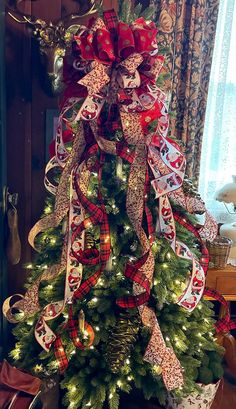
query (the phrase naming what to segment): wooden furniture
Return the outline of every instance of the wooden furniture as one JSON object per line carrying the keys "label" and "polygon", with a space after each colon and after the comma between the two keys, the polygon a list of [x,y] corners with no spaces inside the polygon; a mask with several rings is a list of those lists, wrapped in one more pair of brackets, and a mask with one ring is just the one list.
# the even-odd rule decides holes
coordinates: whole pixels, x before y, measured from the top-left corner
{"label": "wooden furniture", "polygon": [[[210,269],[208,271],[206,281],[206,286],[213,289],[217,290],[221,294],[222,294],[227,301],[236,301],[236,267],[231,265],[227,265],[226,267],[219,269],[214,269],[216,268]],[[210,297],[206,297],[207,299],[211,299]]]}

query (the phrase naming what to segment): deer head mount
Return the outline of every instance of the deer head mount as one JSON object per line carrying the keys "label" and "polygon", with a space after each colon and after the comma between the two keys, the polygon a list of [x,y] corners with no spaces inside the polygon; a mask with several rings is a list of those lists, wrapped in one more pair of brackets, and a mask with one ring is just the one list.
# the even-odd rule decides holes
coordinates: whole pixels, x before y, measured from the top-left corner
{"label": "deer head mount", "polygon": [[77,21],[81,18],[96,13],[101,6],[102,6],[103,0],[98,1],[94,0],[88,1],[88,6],[86,10],[84,10],[84,1],[78,1],[79,10],[75,13],[67,14],[61,19],[53,22],[49,22],[33,16],[22,13],[19,8],[20,4],[25,0],[16,0],[12,2],[7,1],[6,9],[9,16],[17,23],[28,25],[31,29],[32,35],[38,40],[40,52],[44,59],[44,63],[47,74],[50,81],[51,92],[54,96],[61,92],[62,86],[62,77],[63,57],[65,56],[66,52],[71,46],[73,34],[75,34],[81,26]]}

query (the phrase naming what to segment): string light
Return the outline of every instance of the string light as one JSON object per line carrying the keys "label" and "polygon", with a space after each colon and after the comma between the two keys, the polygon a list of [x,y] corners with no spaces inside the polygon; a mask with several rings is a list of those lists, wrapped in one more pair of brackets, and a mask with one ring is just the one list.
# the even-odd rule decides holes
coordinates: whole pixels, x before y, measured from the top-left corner
{"label": "string light", "polygon": [[113,398],[113,394],[111,393],[110,392],[109,399],[112,399]]}
{"label": "string light", "polygon": [[33,267],[33,265],[32,264],[28,264],[26,267],[26,269],[32,269]]}
{"label": "string light", "polygon": [[73,386],[71,391],[74,392],[76,392],[76,388],[77,387]]}
{"label": "string light", "polygon": [[48,290],[52,290],[53,289],[53,285],[51,284],[50,283],[47,287]]}
{"label": "string light", "polygon": [[41,372],[43,370],[43,366],[39,364],[37,364],[36,366],[35,364],[34,371],[37,372]]}
{"label": "string light", "polygon": [[127,379],[129,381],[131,381],[133,378],[130,376],[128,376]]}
{"label": "string light", "polygon": [[52,244],[56,244],[56,239],[54,238],[52,238],[51,241]]}
{"label": "string light", "polygon": [[122,384],[121,380],[118,380],[117,383],[118,387],[121,387],[122,385]]}
{"label": "string light", "polygon": [[74,350],[71,352],[71,356],[72,355],[76,354],[76,350]]}
{"label": "string light", "polygon": [[48,270],[48,265],[44,265],[43,267],[42,265],[42,269],[46,270],[47,268]]}
{"label": "string light", "polygon": [[128,359],[126,359],[126,363],[129,364],[130,364],[130,360]]}
{"label": "string light", "polygon": [[96,331],[100,331],[100,328],[97,326],[95,327]]}
{"label": "string light", "polygon": [[170,259],[171,258],[171,254],[169,253],[167,253],[167,258]]}
{"label": "string light", "polygon": [[170,340],[170,339],[171,338],[167,337],[165,338],[168,343]]}
{"label": "string light", "polygon": [[154,279],[154,285],[157,285],[158,284],[158,280],[156,279]]}
{"label": "string light", "polygon": [[202,309],[202,305],[200,303],[197,308],[200,310]]}
{"label": "string light", "polygon": [[168,268],[168,266],[165,262],[163,265],[163,268]]}
{"label": "string light", "polygon": [[96,303],[98,301],[97,297],[94,297],[92,300],[92,302]]}
{"label": "string light", "polygon": [[29,320],[27,321],[27,325],[28,325],[32,326],[33,324],[33,320]]}
{"label": "string light", "polygon": [[185,331],[188,329],[184,326],[182,326],[182,329]]}
{"label": "string light", "polygon": [[93,350],[94,348],[93,344],[91,347],[90,345],[90,349]]}
{"label": "string light", "polygon": [[130,230],[130,226],[128,225],[126,225],[125,228],[127,231]]}
{"label": "string light", "polygon": [[178,286],[181,282],[179,280],[175,280],[175,282]]}

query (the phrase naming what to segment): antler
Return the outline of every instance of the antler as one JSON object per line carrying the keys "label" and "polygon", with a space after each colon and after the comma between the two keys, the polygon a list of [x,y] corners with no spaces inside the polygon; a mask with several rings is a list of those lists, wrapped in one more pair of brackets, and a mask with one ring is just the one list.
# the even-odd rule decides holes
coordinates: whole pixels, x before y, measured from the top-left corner
{"label": "antler", "polygon": [[[6,8],[9,16],[18,23],[23,24],[29,24],[33,30],[32,35],[36,37],[39,43],[40,53],[46,55],[47,73],[51,82],[52,92],[55,93],[60,91],[60,86],[62,71],[63,58],[67,50],[71,47],[73,36],[81,27],[75,20],[96,13],[103,3],[103,0],[90,0],[88,10],[84,11],[80,4],[84,5],[84,0],[76,0],[80,5],[78,13],[74,13],[68,14],[63,18],[53,22],[47,22],[41,19],[22,13],[19,9],[19,4],[25,0],[7,0],[7,6]],[[70,24],[72,20],[74,23]]]}
{"label": "antler", "polygon": [[[15,21],[21,24],[29,24],[35,26],[35,25],[44,26],[48,24],[43,20],[23,13],[19,10],[19,4],[23,2],[25,0],[16,0],[13,4],[13,6],[9,5],[9,1],[7,1],[7,5],[6,8],[9,16]],[[56,22],[57,23],[60,21],[65,22],[68,20],[73,20],[91,15],[97,12],[102,5],[103,4],[103,0],[99,0],[98,5],[96,0],[91,0],[90,3],[90,7],[87,11],[80,13],[81,12],[76,13],[72,13],[68,14],[64,17]]]}

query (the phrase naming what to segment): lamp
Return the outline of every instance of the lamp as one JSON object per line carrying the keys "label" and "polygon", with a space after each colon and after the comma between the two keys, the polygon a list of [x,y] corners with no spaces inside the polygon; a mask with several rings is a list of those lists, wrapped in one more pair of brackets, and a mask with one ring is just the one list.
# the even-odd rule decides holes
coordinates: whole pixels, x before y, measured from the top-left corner
{"label": "lamp", "polygon": [[[225,184],[217,193],[216,192],[215,199],[220,202],[223,202],[229,214],[236,214],[236,175],[232,175],[233,182]],[[232,240],[233,241],[229,256],[232,259],[236,259],[236,222],[232,222],[234,223],[228,223],[221,225],[220,230],[220,236],[223,236],[228,238]],[[233,206],[233,211],[230,210],[229,205],[231,202]]]}

